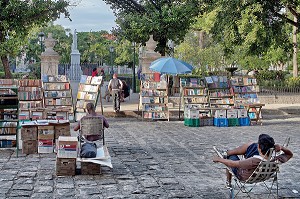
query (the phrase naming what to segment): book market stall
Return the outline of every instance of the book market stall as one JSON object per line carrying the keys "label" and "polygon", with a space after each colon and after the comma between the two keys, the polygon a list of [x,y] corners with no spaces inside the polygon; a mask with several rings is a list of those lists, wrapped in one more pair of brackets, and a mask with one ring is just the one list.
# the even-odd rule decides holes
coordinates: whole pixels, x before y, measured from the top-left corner
{"label": "book market stall", "polygon": [[16,148],[16,154],[18,157],[18,151],[19,147],[18,142],[18,134],[19,118],[18,120],[19,110],[18,89],[17,84],[18,86],[17,80],[11,79],[0,79],[0,85],[1,83],[0,90],[0,148]]}
{"label": "book market stall", "polygon": [[[209,76],[204,78],[206,82],[202,83],[203,87],[201,92],[194,82],[204,82],[199,78],[194,78],[194,80],[185,80],[188,78],[182,78],[181,82],[183,93],[182,98],[183,96],[185,118],[184,123],[187,126],[192,126],[192,127],[212,125],[210,122],[203,122],[203,118],[208,118],[213,116],[213,125],[215,126],[219,127],[236,126],[248,126],[251,124],[258,123],[262,124],[261,119],[261,110],[264,104],[259,103],[257,92],[259,90],[255,78],[250,76],[232,76],[230,79],[226,76]],[[186,81],[189,85],[195,85],[191,88],[186,88]],[[197,104],[196,106],[192,106],[193,102]],[[201,94],[196,96],[195,93]],[[205,114],[204,110],[208,111]],[[202,105],[199,105],[201,101]]]}
{"label": "book market stall", "polygon": [[102,114],[103,112],[102,102],[101,95],[101,91],[100,93],[102,82],[102,76],[98,76],[94,77],[85,75],[82,75],[79,83],[77,97],[75,107],[75,120],[78,121],[84,116],[86,115],[86,104],[90,102],[97,106],[98,99],[100,99]]}
{"label": "book market stall", "polygon": [[74,112],[72,94],[72,90],[70,86],[70,83],[67,77],[63,75],[55,76],[53,76],[43,75],[42,79],[43,83],[45,104],[45,108],[47,109],[47,113],[46,118],[51,118],[61,120],[73,120],[74,118]]}
{"label": "book market stall", "polygon": [[169,113],[167,103],[168,105],[168,100],[167,83],[165,79],[160,77],[160,73],[150,73],[144,75],[144,80],[141,81],[140,96],[140,104],[142,111],[142,117],[143,119],[147,119],[158,120],[165,119],[169,120]]}

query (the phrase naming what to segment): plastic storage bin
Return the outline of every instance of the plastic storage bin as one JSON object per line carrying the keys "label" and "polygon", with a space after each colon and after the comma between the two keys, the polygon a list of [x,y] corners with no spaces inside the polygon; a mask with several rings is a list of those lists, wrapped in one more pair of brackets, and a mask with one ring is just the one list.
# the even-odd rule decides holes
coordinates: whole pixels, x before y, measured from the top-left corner
{"label": "plastic storage bin", "polygon": [[238,118],[228,118],[228,126],[239,126],[239,122]]}
{"label": "plastic storage bin", "polygon": [[218,127],[228,127],[228,118],[214,118],[214,125]]}
{"label": "plastic storage bin", "polygon": [[239,122],[240,126],[250,126],[250,118],[248,117],[244,118],[239,118]]}
{"label": "plastic storage bin", "polygon": [[200,122],[199,118],[195,119],[185,118],[184,120],[184,124],[185,126],[194,127],[199,127],[200,126]]}

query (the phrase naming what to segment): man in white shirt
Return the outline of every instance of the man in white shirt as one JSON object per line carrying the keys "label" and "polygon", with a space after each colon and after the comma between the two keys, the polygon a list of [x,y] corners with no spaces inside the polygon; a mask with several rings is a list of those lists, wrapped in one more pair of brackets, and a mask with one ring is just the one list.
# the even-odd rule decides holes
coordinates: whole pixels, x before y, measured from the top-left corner
{"label": "man in white shirt", "polygon": [[123,87],[123,85],[122,81],[117,78],[117,74],[113,74],[113,79],[111,79],[108,85],[108,89],[109,89],[112,95],[113,100],[114,112],[119,112],[120,110],[120,93]]}

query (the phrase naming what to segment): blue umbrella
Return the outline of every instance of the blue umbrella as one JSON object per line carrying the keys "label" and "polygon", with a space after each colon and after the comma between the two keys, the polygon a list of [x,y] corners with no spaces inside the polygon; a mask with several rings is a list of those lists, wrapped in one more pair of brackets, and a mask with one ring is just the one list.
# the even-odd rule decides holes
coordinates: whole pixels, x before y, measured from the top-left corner
{"label": "blue umbrella", "polygon": [[177,58],[167,57],[162,57],[164,58],[160,58],[152,62],[150,66],[150,70],[161,73],[162,74],[182,74],[191,73],[193,69],[193,66],[181,60],[175,59]]}

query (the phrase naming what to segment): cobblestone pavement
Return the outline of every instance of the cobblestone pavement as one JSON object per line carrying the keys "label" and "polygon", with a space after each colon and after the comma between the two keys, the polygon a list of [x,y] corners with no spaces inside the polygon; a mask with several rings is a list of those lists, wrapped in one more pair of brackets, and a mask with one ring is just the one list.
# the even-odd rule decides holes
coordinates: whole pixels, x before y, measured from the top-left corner
{"label": "cobblestone pavement", "polygon": [[[251,140],[257,140],[259,133],[267,133],[273,136],[281,144],[287,136],[291,137],[290,147],[294,154],[294,158],[281,166],[279,176],[279,195],[285,198],[300,198],[300,177],[299,152],[300,134],[299,130],[300,118],[290,118],[285,120],[273,119],[266,121],[263,126],[238,127],[221,128],[213,127],[203,127],[197,128],[185,127],[182,122],[175,121],[169,122],[142,122],[135,119],[122,118],[124,119],[108,119],[111,126],[106,132],[106,141],[111,155],[114,168],[102,167],[102,174],[97,176],[87,175],[77,175],[73,177],[55,177],[55,154],[31,155],[16,158],[12,151],[0,150],[0,166],[1,170],[0,181],[0,198],[91,198],[111,198],[115,199],[128,198],[138,199],[193,198],[208,198],[216,199],[228,198],[229,194],[228,190],[224,187],[225,177],[224,167],[220,164],[216,164],[212,162],[213,151],[211,146],[216,145],[220,147],[234,147]],[[260,186],[254,192],[253,198],[267,198]]]}

